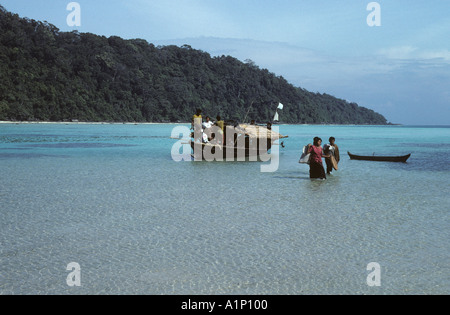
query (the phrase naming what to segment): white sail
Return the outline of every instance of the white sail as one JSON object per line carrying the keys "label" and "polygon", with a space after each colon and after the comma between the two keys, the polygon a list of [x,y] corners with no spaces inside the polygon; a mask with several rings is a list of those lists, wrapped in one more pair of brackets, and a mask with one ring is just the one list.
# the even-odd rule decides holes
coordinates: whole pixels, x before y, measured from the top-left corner
{"label": "white sail", "polygon": [[279,117],[278,112],[276,112],[274,117],[273,121],[279,121]]}
{"label": "white sail", "polygon": [[283,110],[284,106],[282,103],[279,103],[278,109]]}

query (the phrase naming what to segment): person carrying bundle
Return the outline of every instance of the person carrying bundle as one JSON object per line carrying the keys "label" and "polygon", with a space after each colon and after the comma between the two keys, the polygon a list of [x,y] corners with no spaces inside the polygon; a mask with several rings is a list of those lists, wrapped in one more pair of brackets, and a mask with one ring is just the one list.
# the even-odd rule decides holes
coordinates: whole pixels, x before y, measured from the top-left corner
{"label": "person carrying bundle", "polygon": [[329,144],[325,145],[324,148],[324,154],[328,155],[331,157],[325,159],[326,164],[327,168],[327,174],[331,174],[333,170],[333,168],[337,170],[337,166],[340,161],[340,157],[339,148],[335,143],[335,138],[330,136],[329,140]]}

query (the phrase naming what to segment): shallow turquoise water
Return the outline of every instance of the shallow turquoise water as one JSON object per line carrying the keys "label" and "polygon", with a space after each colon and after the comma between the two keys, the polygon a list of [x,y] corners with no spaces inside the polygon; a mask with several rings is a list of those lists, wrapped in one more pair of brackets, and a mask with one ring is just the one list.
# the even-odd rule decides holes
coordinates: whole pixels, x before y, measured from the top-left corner
{"label": "shallow turquoise water", "polygon": [[[170,149],[176,141],[169,138],[174,125],[123,125],[1,124],[0,132],[0,294],[403,294],[450,294],[449,238],[450,128],[402,126],[280,126],[280,132],[290,136],[280,154],[280,166],[276,173],[260,173],[261,162],[173,162]],[[340,170],[323,182],[310,180],[307,166],[298,164],[301,148],[315,137],[336,137],[342,156]],[[408,164],[350,161],[345,151],[360,154],[413,154]],[[76,261],[81,267],[81,287],[68,287],[66,265]],[[366,268],[372,261],[381,265],[381,287],[369,287],[365,281],[369,273]]]}

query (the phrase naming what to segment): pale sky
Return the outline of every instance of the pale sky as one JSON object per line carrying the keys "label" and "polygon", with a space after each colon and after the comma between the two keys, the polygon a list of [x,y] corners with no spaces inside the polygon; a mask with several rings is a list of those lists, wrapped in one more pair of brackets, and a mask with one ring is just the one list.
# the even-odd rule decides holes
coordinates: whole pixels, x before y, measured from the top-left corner
{"label": "pale sky", "polygon": [[175,44],[180,45],[187,44],[215,55],[231,55],[241,60],[251,59],[259,66],[284,77],[292,84],[314,92],[327,93],[372,109],[382,114],[393,123],[450,125],[450,0],[413,1],[407,0],[379,0],[381,26],[370,27],[367,22],[369,0],[148,0],[78,0],[81,7],[81,27],[68,27],[66,20],[69,13],[66,9],[71,0],[0,0],[0,4],[8,10],[21,16],[54,24],[63,31],[77,30],[107,36],[115,35],[125,38],[142,38],[157,45]]}

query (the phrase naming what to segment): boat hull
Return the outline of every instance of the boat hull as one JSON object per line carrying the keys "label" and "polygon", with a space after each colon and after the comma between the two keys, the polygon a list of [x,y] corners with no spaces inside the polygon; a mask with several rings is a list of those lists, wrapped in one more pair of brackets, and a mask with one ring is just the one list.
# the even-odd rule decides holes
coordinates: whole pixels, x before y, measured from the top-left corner
{"label": "boat hull", "polygon": [[411,154],[403,156],[362,156],[351,154],[349,151],[348,154],[352,160],[376,161],[381,162],[397,162],[406,163],[409,158],[410,158]]}
{"label": "boat hull", "polygon": [[205,157],[209,155],[217,160],[226,160],[235,159],[256,157],[257,158],[268,153],[272,146],[272,141],[267,141],[267,148],[252,148],[247,145],[241,148],[236,146],[230,146],[214,145],[202,143],[197,143],[191,140],[190,144],[193,151],[193,157],[196,159],[206,159]]}

